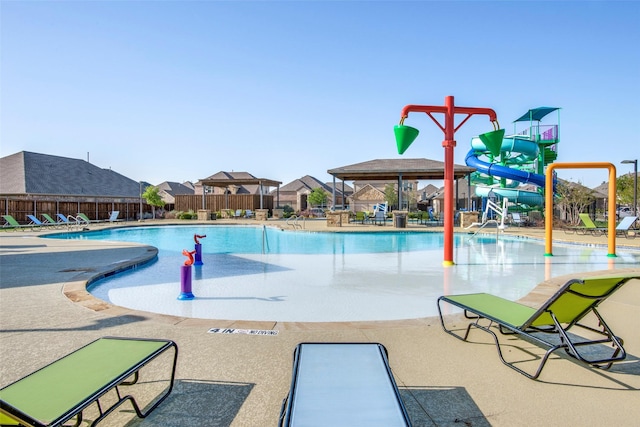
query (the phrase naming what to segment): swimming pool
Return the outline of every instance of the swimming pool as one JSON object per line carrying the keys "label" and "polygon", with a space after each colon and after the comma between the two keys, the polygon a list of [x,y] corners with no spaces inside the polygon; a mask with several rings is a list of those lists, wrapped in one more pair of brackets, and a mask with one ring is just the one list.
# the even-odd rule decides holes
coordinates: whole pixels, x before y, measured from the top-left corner
{"label": "swimming pool", "polygon": [[[443,234],[433,232],[297,232],[268,227],[201,225],[187,226],[136,227],[76,233],[63,233],[48,237],[138,242],[158,247],[158,260],[91,283],[88,290],[95,296],[116,305],[138,310],[195,318],[265,321],[317,322],[391,320],[418,318],[437,315],[436,298],[444,294],[474,292],[491,292],[512,300],[521,298],[540,282],[552,277],[580,272],[637,266],[640,261],[640,251],[619,250],[616,260],[607,257],[607,248],[554,244],[554,257],[544,257],[544,242],[523,238],[489,235],[471,238],[466,234],[455,234],[454,239],[454,267],[442,267]],[[184,301],[176,299],[180,293],[180,267],[186,259],[182,254],[183,249],[194,250],[194,234],[208,236],[201,239],[203,266],[193,266],[192,289],[196,299]]]}

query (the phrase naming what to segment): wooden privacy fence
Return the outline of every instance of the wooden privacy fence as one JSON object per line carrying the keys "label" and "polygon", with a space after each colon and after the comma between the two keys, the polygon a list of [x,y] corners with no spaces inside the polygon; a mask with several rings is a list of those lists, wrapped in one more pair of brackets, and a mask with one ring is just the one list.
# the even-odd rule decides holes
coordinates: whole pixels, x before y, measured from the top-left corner
{"label": "wooden privacy fence", "polygon": [[[261,208],[260,199],[261,195],[239,195],[235,194],[223,195],[210,195],[201,196],[203,195],[175,195],[175,210],[184,212],[190,210],[196,212],[202,209],[209,210],[212,212],[218,212],[226,209],[235,210],[240,209],[245,210],[249,209],[254,211]],[[272,210],[274,206],[273,195],[262,195],[262,209]]]}
{"label": "wooden privacy fence", "polygon": [[[42,220],[42,214],[47,214],[55,218],[58,213],[75,216],[79,213],[83,213],[93,220],[105,220],[109,218],[111,212],[119,210],[119,220],[135,220],[139,218],[140,206],[139,200],[134,198],[128,200],[120,198],[113,200],[106,198],[95,198],[91,200],[68,197],[44,196],[20,197],[0,196],[0,213],[12,215],[19,223],[29,223],[27,215],[31,214]],[[261,208],[260,195],[205,195],[204,200],[204,209],[217,212],[227,209],[235,210],[240,209],[245,210],[249,209],[254,211]],[[175,200],[175,211],[197,211],[203,208],[203,195],[176,195]],[[274,209],[274,197],[270,195],[262,195],[262,208],[270,210]],[[151,212],[152,208],[148,204],[142,203],[142,212]]]}
{"label": "wooden privacy fence", "polygon": [[[140,207],[139,201],[109,201],[103,199],[100,201],[75,200],[50,198],[40,196],[37,198],[22,198],[0,197],[0,211],[4,214],[12,215],[19,223],[29,223],[27,215],[31,214],[42,220],[42,214],[47,214],[55,218],[56,214],[60,213],[66,216],[70,215],[75,216],[79,213],[83,213],[92,220],[105,220],[109,218],[111,212],[115,211],[119,211],[119,219],[124,220],[137,220]],[[151,212],[151,207],[144,202],[142,206],[144,212]]]}

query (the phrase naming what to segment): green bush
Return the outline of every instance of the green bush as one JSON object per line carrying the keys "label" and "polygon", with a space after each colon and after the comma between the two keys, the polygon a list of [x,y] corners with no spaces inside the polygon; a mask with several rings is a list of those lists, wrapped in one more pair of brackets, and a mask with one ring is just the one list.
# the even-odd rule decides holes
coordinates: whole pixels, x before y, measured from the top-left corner
{"label": "green bush", "polygon": [[289,218],[294,213],[294,209],[289,205],[284,205],[286,206],[282,207],[283,211],[283,214],[284,218]]}
{"label": "green bush", "polygon": [[195,219],[197,218],[197,214],[192,210],[190,210],[186,212],[176,212],[176,218],[181,219],[187,220],[191,219]]}

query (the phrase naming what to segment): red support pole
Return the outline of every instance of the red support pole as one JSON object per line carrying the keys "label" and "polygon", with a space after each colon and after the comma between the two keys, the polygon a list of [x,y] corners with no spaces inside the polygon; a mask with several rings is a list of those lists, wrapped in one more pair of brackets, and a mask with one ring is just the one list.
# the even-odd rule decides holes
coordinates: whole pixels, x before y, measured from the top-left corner
{"label": "red support pole", "polygon": [[[454,180],[454,150],[456,143],[454,136],[456,130],[454,118],[456,114],[467,114],[467,116],[458,126],[458,128],[462,126],[470,116],[477,114],[488,115],[491,122],[497,122],[497,116],[494,110],[486,108],[462,107],[455,107],[453,95],[445,97],[445,106],[407,105],[402,109],[401,116],[401,125],[404,119],[408,117],[409,112],[422,112],[428,115],[444,133],[444,138],[442,145],[445,151],[444,184],[444,255],[443,266],[451,266],[455,264],[453,260],[453,242],[454,196],[453,192]],[[445,122],[443,127],[432,115],[432,113],[441,113],[445,115]]]}
{"label": "red support pole", "polygon": [[447,96],[445,99],[445,106],[447,111],[445,115],[445,124],[444,128],[445,138],[442,144],[445,151],[444,184],[444,255],[443,266],[450,266],[454,265],[453,256],[453,212],[454,198],[453,191],[454,169],[454,148],[456,145],[454,138],[455,128],[454,117],[455,113],[454,100],[454,96]]}

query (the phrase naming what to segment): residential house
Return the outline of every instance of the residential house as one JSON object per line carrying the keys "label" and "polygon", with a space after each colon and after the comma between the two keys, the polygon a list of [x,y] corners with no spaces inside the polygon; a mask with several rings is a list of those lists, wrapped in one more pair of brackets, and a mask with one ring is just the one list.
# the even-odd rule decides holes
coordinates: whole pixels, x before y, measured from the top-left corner
{"label": "residential house", "polygon": [[201,210],[224,213],[233,210],[270,210],[274,208],[273,198],[269,193],[269,187],[279,187],[282,182],[264,178],[258,178],[247,172],[231,172],[221,171],[206,178],[200,179],[194,186],[194,194],[183,194],[175,196],[175,209],[181,211],[192,211]]}
{"label": "residential house", "polygon": [[[260,185],[256,184],[240,184],[233,181],[244,181],[257,180],[257,178],[248,172],[233,172],[220,171],[206,178],[197,181],[194,186],[194,194],[199,195],[203,195],[203,186],[205,194],[260,194]],[[229,184],[227,185],[214,186],[202,185],[203,181],[224,181],[228,180]]]}
{"label": "residential house", "polygon": [[194,184],[188,181],[184,183],[181,183],[166,181],[162,183],[157,185],[159,192],[159,194],[165,203],[164,210],[171,211],[175,209],[175,196],[180,195],[195,194],[195,189]]}
{"label": "residential house", "polygon": [[356,212],[365,211],[373,211],[374,205],[387,202],[386,201],[385,191],[374,184],[369,183],[365,184],[361,183],[358,185],[354,185],[354,192],[349,199],[349,205],[352,211]]}
{"label": "residential house", "polygon": [[58,213],[76,216],[80,211],[93,220],[107,219],[112,211],[119,211],[121,219],[136,219],[141,209],[149,209],[140,196],[144,190],[143,183],[132,180],[108,168],[101,168],[84,160],[24,151],[0,158],[0,209],[3,213],[12,215],[20,222],[28,222],[26,215],[31,214],[39,217],[44,213],[54,216]]}
{"label": "residential house", "polygon": [[[290,206],[293,210],[298,212],[308,209],[307,197],[315,188],[320,188],[327,192],[328,198],[326,207],[331,208],[333,207],[332,201],[333,183],[324,183],[308,174],[306,176],[296,179],[279,188],[279,206]],[[336,208],[341,207],[345,199],[345,195],[350,195],[353,190],[350,186],[342,183],[336,186]],[[275,196],[277,191],[275,190],[270,193]]]}

